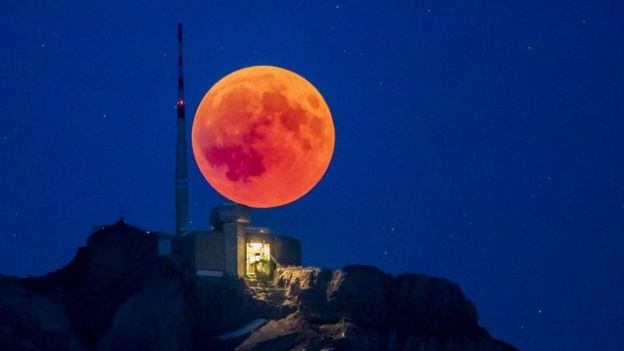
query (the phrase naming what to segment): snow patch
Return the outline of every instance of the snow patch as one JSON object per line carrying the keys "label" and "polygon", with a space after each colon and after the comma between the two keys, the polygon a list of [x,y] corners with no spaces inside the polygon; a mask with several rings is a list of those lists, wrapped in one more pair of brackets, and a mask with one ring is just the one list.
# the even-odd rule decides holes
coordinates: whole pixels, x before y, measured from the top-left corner
{"label": "snow patch", "polygon": [[269,321],[266,319],[256,319],[243,327],[239,329],[223,335],[219,336],[218,339],[222,340],[226,340],[240,337],[251,333],[262,326]]}

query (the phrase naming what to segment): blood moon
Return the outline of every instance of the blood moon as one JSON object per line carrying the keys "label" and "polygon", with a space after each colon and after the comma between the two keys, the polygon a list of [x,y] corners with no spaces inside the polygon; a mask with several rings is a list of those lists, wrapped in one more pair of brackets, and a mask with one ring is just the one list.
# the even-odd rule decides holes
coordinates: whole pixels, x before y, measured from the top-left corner
{"label": "blood moon", "polygon": [[310,191],[320,180],[328,168],[334,150],[335,132],[330,110],[318,90],[303,77],[291,71],[273,66],[252,66],[232,72],[220,80],[206,93],[196,112],[192,129],[192,140],[193,152],[198,166],[206,180],[222,195],[232,201],[252,207],[263,208],[285,205],[298,199]]}

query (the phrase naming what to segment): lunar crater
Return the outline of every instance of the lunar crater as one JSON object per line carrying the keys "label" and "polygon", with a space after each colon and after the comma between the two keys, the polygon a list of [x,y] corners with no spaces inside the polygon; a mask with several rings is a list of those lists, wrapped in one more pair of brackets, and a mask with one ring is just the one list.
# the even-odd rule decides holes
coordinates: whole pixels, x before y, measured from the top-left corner
{"label": "lunar crater", "polygon": [[309,105],[315,109],[318,109],[319,105],[319,102],[317,97],[313,95],[308,95],[307,100],[308,98],[308,103],[311,104]]}

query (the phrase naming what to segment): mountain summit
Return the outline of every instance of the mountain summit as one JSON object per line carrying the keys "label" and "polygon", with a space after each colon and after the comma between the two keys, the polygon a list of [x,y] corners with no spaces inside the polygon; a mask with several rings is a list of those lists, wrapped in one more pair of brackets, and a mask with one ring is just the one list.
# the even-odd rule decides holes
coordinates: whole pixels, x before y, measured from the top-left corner
{"label": "mountain summit", "polygon": [[41,277],[29,278],[0,277],[0,350],[96,351],[121,350],[161,351],[222,350],[259,351],[304,350],[474,351],[514,351],[514,347],[493,338],[479,325],[476,307],[465,296],[459,286],[447,280],[422,274],[389,275],[374,267],[355,265],[336,270],[295,266],[276,267],[274,279],[266,280],[243,279],[231,276],[203,277],[188,273],[170,257],[156,254],[159,233],[147,232],[120,221],[110,226],[101,227],[89,236],[87,246],[79,248],[74,259],[64,268]]}

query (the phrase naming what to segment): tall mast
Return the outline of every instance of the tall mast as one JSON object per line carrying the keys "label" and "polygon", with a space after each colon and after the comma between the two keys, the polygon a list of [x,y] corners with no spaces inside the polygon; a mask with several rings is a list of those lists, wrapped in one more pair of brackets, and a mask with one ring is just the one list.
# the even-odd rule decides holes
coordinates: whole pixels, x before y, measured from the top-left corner
{"label": "tall mast", "polygon": [[187,231],[188,215],[188,196],[187,159],[185,111],[184,90],[183,65],[183,40],[182,23],[178,22],[178,97],[176,105],[177,117],[176,163],[175,211],[176,229],[176,235],[182,235]]}

